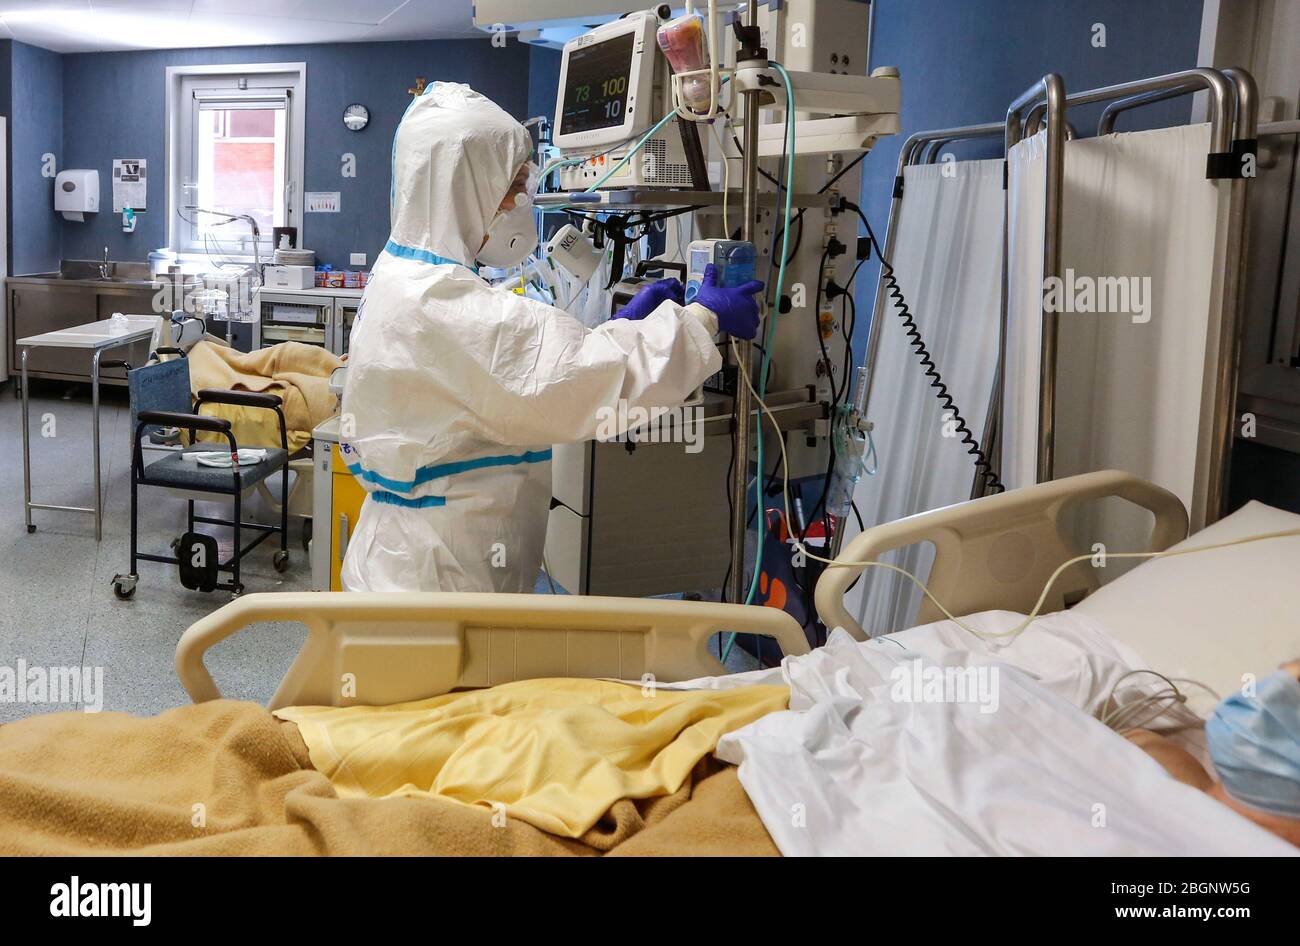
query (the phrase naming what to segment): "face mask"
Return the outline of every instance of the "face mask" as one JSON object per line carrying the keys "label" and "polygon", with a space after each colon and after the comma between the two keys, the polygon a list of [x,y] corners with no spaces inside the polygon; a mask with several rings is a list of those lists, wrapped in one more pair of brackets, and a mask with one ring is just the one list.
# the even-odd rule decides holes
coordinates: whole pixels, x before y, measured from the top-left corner
{"label": "face mask", "polygon": [[1286,671],[1278,671],[1257,682],[1255,696],[1249,697],[1239,692],[1221,702],[1206,724],[1206,734],[1211,757],[1225,789],[1230,796],[1255,809],[1300,819],[1300,683]]}
{"label": "face mask", "polygon": [[486,240],[477,257],[478,261],[488,266],[499,268],[509,268],[523,263],[538,245],[538,237],[536,221],[532,212],[533,196],[540,182],[540,173],[536,165],[529,161],[524,167],[527,177],[523,190],[515,195],[514,204],[510,210],[498,213],[489,228]]}
{"label": "face mask", "polygon": [[538,244],[537,226],[530,204],[517,205],[509,211],[497,214],[488,231],[486,241],[477,254],[477,260],[484,265],[499,268],[507,268],[521,264],[526,260]]}

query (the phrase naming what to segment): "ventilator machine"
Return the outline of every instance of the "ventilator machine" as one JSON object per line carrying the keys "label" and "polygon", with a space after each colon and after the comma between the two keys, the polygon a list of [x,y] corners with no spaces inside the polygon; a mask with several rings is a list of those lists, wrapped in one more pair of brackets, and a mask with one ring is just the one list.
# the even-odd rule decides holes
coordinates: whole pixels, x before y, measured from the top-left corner
{"label": "ventilator machine", "polygon": [[539,143],[545,182],[536,202],[545,250],[525,272],[536,292],[592,326],[605,318],[642,280],[679,275],[692,298],[708,262],[730,286],[755,277],[766,283],[759,336],[753,343],[717,337],[725,368],[706,385],[704,402],[691,422],[703,425],[705,449],[688,455],[675,443],[599,443],[556,445],[547,556],[551,576],[575,593],[646,595],[717,588],[725,576],[727,601],[754,598],[752,526],[762,530],[764,517],[750,512],[780,476],[820,483],[805,503],[810,524],[844,508],[828,509],[824,484],[854,482],[866,467],[866,425],[844,429],[853,390],[854,277],[867,252],[857,239],[858,164],[879,138],[899,131],[900,83],[895,69],[867,70],[870,8],[850,0],[690,4],[684,12],[664,5],[634,12],[602,2],[519,4],[510,0],[485,0],[475,5],[475,23],[485,30],[504,24],[525,40],[562,49],[552,140]]}

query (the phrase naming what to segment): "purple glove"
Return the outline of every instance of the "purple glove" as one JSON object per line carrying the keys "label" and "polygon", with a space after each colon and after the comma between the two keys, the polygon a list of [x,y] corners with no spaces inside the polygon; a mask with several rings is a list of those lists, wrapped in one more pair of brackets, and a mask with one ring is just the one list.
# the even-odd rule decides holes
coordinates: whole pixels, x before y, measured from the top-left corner
{"label": "purple glove", "polygon": [[611,318],[620,319],[641,320],[648,316],[664,301],[670,299],[679,304],[684,304],[684,287],[676,278],[668,278],[644,285],[626,305],[613,314]]}
{"label": "purple glove", "polygon": [[752,280],[734,288],[723,288],[716,285],[716,267],[711,264],[706,267],[700,287],[693,301],[712,311],[717,316],[719,329],[737,338],[752,340],[757,332],[759,320],[758,305],[752,295],[763,290],[764,284],[757,280]]}

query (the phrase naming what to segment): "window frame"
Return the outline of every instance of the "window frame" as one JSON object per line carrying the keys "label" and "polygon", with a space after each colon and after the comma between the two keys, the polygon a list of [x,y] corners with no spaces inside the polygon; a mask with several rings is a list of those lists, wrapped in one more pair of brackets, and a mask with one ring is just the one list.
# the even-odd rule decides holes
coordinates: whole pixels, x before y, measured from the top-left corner
{"label": "window frame", "polygon": [[[246,103],[245,108],[264,102],[285,109],[285,226],[297,227],[299,247],[305,245],[303,181],[305,161],[305,117],[306,63],[300,62],[167,67],[166,123],[167,229],[168,246],[182,258],[209,258],[208,248],[195,238],[193,225],[180,214],[192,202],[198,114],[205,103],[209,107],[216,102]],[[223,260],[252,263],[255,257],[244,227],[230,237],[242,240],[238,248],[223,237],[220,255]],[[262,232],[259,239],[261,259],[266,260],[274,247],[271,232]]]}

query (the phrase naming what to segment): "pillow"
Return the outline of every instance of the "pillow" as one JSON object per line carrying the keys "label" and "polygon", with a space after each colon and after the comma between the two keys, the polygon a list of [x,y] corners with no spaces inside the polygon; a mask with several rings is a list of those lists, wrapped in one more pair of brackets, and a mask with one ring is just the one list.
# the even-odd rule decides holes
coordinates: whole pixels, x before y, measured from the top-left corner
{"label": "pillow", "polygon": [[[1097,621],[1116,638],[1136,650],[1152,668],[1169,676],[1185,677],[1204,683],[1223,696],[1241,687],[1244,674],[1267,675],[1283,662],[1300,657],[1300,536],[1254,542],[1195,554],[1147,560],[1076,605],[1074,610]],[[1177,549],[1206,546],[1258,534],[1300,529],[1300,516],[1254,501],[1173,547]]]}

